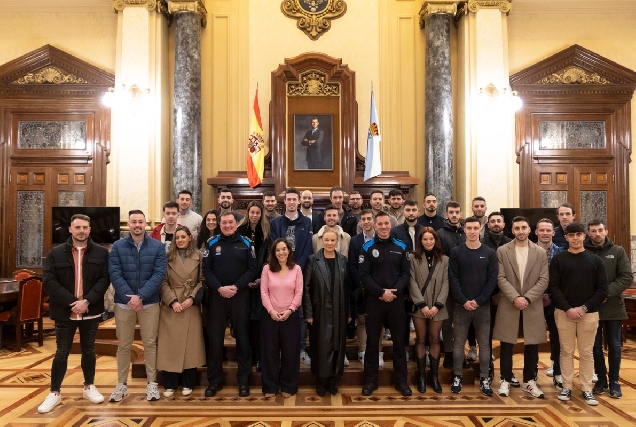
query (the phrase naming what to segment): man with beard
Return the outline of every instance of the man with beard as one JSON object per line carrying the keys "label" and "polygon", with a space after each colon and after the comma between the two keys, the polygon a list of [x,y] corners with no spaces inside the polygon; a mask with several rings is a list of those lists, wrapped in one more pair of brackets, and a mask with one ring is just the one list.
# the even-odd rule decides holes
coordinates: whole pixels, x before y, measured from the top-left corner
{"label": "man with beard", "polygon": [[408,199],[404,203],[403,213],[405,221],[396,227],[391,229],[391,236],[406,244],[407,248],[407,252],[412,252],[415,246],[415,240],[420,230],[423,226],[418,223],[418,219],[419,209],[416,201]]}
{"label": "man with beard", "polygon": [[223,215],[225,212],[229,212],[233,213],[238,224],[244,217],[244,215],[238,211],[232,210],[233,200],[233,196],[231,190],[227,188],[222,188],[219,192],[218,200],[217,201],[219,208],[219,217]]}
{"label": "man with beard", "polygon": [[403,212],[404,196],[402,191],[398,189],[394,189],[389,191],[389,206],[387,209],[388,214],[395,218],[398,224],[402,224],[405,220],[404,214]]}
{"label": "man with beard", "polygon": [[[371,210],[375,219],[378,213],[385,210],[384,196],[382,190],[376,189],[371,191],[370,199]],[[389,215],[389,220],[392,228],[397,227],[398,223],[395,217]],[[356,234],[363,232],[360,224],[357,225]]]}
{"label": "man with beard", "polygon": [[[606,269],[609,284],[608,289],[609,296],[601,305],[599,311],[599,324],[593,349],[595,371],[598,376],[598,380],[593,389],[593,394],[604,394],[609,384],[609,397],[614,398],[621,398],[622,394],[619,383],[619,374],[621,359],[621,340],[622,320],[628,319],[623,298],[623,292],[630,287],[633,279],[630,262],[624,249],[620,246],[616,245],[607,237],[608,233],[607,228],[601,220],[596,219],[589,222],[588,227],[588,237],[584,243],[585,248],[600,257]],[[607,376],[608,372],[603,352],[603,345],[605,341],[608,347],[609,381]]]}
{"label": "man with beard", "polygon": [[350,193],[349,198],[349,202],[348,204],[351,209],[351,213],[355,215],[357,221],[359,220],[363,202],[362,197],[359,191],[355,190]]}
{"label": "man with beard", "polygon": [[118,340],[117,359],[118,383],[110,398],[110,402],[120,402],[128,393],[127,381],[131,358],[131,349],[134,339],[136,323],[139,322],[141,338],[143,343],[147,383],[146,399],[152,401],[160,399],[157,381],[156,355],[160,310],[160,287],[166,275],[167,259],[164,244],[152,238],[145,232],[146,222],[145,214],[140,210],[130,210],[128,224],[130,231],[128,236],[115,242],[112,247],[109,257],[109,272],[111,281],[115,291],[115,310],[116,332]]}
{"label": "man with beard", "polygon": [[338,224],[338,209],[333,205],[328,205],[325,209],[324,218],[325,224],[313,235],[312,240],[313,253],[317,253],[322,247],[322,236],[327,231],[333,231],[337,234],[338,238],[337,244],[335,250],[347,258],[349,250],[349,246],[351,238]]}
{"label": "man with beard", "polygon": [[526,217],[518,216],[512,220],[512,229],[515,239],[497,249],[498,265],[498,285],[500,292],[499,306],[497,311],[493,336],[501,342],[500,366],[501,372],[499,396],[509,396],[512,377],[513,348],[519,335],[519,324],[523,326],[524,347],[523,390],[536,398],[544,398],[544,393],[536,386],[539,356],[538,345],[546,342],[545,321],[543,314],[543,294],[548,285],[548,263],[545,250],[528,240],[530,226]]}
{"label": "man with beard", "polygon": [[179,214],[176,224],[186,226],[190,229],[194,239],[196,239],[202,220],[202,216],[190,209],[193,201],[193,196],[191,190],[184,189],[179,192],[176,202],[178,204]]}
{"label": "man with beard", "polygon": [[323,214],[318,211],[312,210],[313,202],[313,193],[309,190],[304,190],[301,195],[301,211],[303,215],[311,220],[312,224],[312,231],[315,235],[325,223]]}
{"label": "man with beard", "polygon": [[265,191],[263,194],[263,198],[264,214],[270,224],[272,220],[280,215],[277,210],[277,205],[276,194],[272,191]]}
{"label": "man with beard", "polygon": [[[455,201],[449,201],[446,206],[446,219],[443,226],[437,231],[444,255],[450,256],[451,249],[465,242],[466,238],[463,225],[460,221],[461,213],[461,207],[459,203]],[[454,302],[453,293],[449,292],[446,306],[449,314],[449,318],[444,320],[442,326],[442,333],[444,346],[445,356],[443,363],[443,367],[449,369],[453,368],[453,316]]]}
{"label": "man with beard", "polygon": [[418,224],[430,227],[437,231],[443,226],[444,218],[437,214],[438,204],[435,194],[431,193],[426,193],[423,204],[424,210],[424,214],[418,218]]}
{"label": "man with beard", "polygon": [[471,206],[474,217],[478,219],[481,226],[480,234],[480,238],[483,238],[486,231],[486,224],[488,219],[486,216],[486,212],[487,208],[485,199],[480,196],[476,196],[472,201]]}
{"label": "man with beard", "polygon": [[348,206],[343,204],[344,200],[344,191],[342,187],[335,186],[330,189],[330,203],[338,209],[339,223],[345,233],[352,237],[357,234],[357,225],[358,221],[356,216],[351,212],[351,208]]}

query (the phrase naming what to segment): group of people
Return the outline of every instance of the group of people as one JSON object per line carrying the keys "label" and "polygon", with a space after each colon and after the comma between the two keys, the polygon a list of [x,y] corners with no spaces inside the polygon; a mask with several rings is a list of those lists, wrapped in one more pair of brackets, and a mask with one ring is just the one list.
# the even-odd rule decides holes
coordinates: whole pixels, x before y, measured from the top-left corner
{"label": "group of people", "polygon": [[[61,403],[60,389],[75,332],[79,328],[85,398],[96,404],[105,400],[93,385],[95,373],[95,336],[104,308],[104,295],[111,281],[115,291],[118,382],[109,401],[120,402],[128,393],[127,382],[136,323],[140,326],[147,380],[146,399],[159,400],[157,375],[160,370],[166,398],[173,396],[181,379],[183,396],[190,395],[195,385],[197,368],[207,365],[207,398],[223,389],[223,348],[228,323],[236,344],[238,396],[250,395],[249,376],[255,364],[262,377],[262,391],[267,398],[280,393],[286,399],[297,392],[300,362],[311,365],[318,395],[335,394],[346,364],[346,336],[355,330],[359,360],[364,366],[363,396],[370,396],[378,386],[378,368],[383,365],[382,336],[392,334],[395,389],[405,396],[413,394],[407,382],[407,362],[411,320],[416,334],[415,354],[419,375],[417,390],[424,393],[429,382],[436,393],[443,392],[438,376],[443,341],[445,357],[443,365],[454,370],[451,393],[462,392],[462,371],[468,360],[476,360],[478,343],[481,392],[490,397],[494,368],[491,358],[493,337],[501,342],[499,395],[508,396],[511,388],[521,386],[512,373],[512,352],[522,327],[524,339],[523,390],[535,397],[544,397],[537,385],[538,345],[546,341],[546,322],[550,333],[552,376],[561,400],[571,398],[574,347],[578,340],[582,396],[588,404],[598,404],[593,395],[610,390],[610,397],[621,397],[618,375],[620,364],[620,322],[626,315],[621,292],[631,284],[632,274],[625,251],[607,238],[607,225],[595,219],[585,228],[574,220],[574,207],[566,203],[557,208],[560,227],[543,218],[537,225],[538,245],[529,241],[530,225],[525,217],[515,217],[512,225],[513,241],[503,234],[504,218],[498,211],[486,215],[486,201],[480,197],[473,199],[473,216],[460,223],[461,207],[456,201],[446,204],[446,218],[438,214],[435,194],[425,195],[423,216],[414,200],[405,200],[399,189],[390,191],[388,205],[380,189],[370,193],[370,209],[364,209],[360,192],[351,191],[347,205],[341,186],[330,189],[330,203],[321,213],[313,209],[313,196],[310,190],[285,189],[283,214],[278,214],[276,194],[266,191],[261,202],[250,202],[244,215],[234,210],[231,190],[220,190],[217,208],[201,216],[191,210],[192,192],[185,190],[163,206],[163,221],[147,234],[145,213],[131,209],[128,221],[130,233],[108,251],[90,240],[90,217],[73,215],[68,242],[49,251],[44,264],[44,289],[49,296],[51,319],[55,321],[57,349],[52,365],[51,391],[37,411],[45,414]],[[602,350],[603,336],[609,345],[609,378]],[[595,370],[599,381],[591,385]]]}

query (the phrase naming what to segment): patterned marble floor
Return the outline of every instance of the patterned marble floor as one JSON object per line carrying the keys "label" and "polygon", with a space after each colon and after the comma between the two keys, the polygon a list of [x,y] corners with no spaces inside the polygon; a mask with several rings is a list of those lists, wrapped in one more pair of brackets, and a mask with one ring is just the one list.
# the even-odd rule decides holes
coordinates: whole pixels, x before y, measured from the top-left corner
{"label": "patterned marble floor", "polygon": [[[82,377],[79,355],[71,355],[67,374],[62,389],[63,403],[48,414],[40,415],[36,409],[48,392],[50,381],[50,367],[55,345],[53,337],[46,337],[44,348],[31,343],[18,354],[5,349],[0,350],[0,426],[208,426],[311,427],[463,426],[636,426],[636,345],[632,338],[627,343],[621,372],[624,397],[620,400],[611,399],[606,395],[599,397],[600,405],[596,407],[585,406],[576,390],[570,403],[560,402],[549,378],[545,376],[545,364],[549,362],[548,354],[541,353],[539,385],[546,394],[546,399],[533,399],[516,388],[508,398],[482,396],[476,385],[466,385],[460,395],[451,394],[448,385],[444,385],[444,393],[437,395],[430,391],[405,398],[389,387],[382,387],[370,397],[361,396],[360,387],[343,387],[336,396],[318,397],[311,387],[302,387],[298,394],[286,400],[281,397],[266,398],[253,386],[251,397],[239,398],[235,387],[226,387],[213,398],[205,398],[201,387],[186,399],[177,392],[174,398],[151,402],[145,401],[145,383],[143,379],[129,379],[130,395],[121,402],[94,405],[82,399]],[[97,362],[96,386],[107,399],[116,381],[116,365],[114,357],[100,356]],[[521,366],[523,356],[515,355],[515,366]],[[521,369],[516,369],[517,378],[521,378]],[[574,382],[578,391],[578,377]]]}

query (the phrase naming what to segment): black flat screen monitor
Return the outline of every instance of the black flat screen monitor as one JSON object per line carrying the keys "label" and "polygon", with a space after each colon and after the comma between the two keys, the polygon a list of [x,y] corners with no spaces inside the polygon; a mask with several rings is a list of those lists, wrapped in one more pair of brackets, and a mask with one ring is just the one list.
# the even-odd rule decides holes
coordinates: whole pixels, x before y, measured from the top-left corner
{"label": "black flat screen monitor", "polygon": [[546,218],[552,220],[554,223],[555,227],[559,225],[556,214],[556,210],[553,208],[503,208],[499,211],[503,214],[505,223],[504,234],[514,240],[514,236],[511,231],[512,229],[512,219],[517,216],[524,216],[530,221],[531,232],[528,238],[535,243],[537,242],[537,236],[535,233],[537,222],[541,219]]}
{"label": "black flat screen monitor", "polygon": [[90,236],[95,243],[102,244],[111,244],[120,238],[120,207],[52,207],[52,240],[53,244],[61,244],[65,243],[70,235],[68,229],[70,225],[70,219],[75,214],[81,214],[89,216],[91,229]]}

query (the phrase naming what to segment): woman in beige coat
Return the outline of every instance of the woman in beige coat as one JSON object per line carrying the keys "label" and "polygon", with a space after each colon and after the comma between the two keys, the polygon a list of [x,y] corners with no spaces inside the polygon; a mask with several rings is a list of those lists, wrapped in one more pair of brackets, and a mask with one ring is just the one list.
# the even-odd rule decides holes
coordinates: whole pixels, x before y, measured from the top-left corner
{"label": "woman in beige coat", "polygon": [[191,393],[195,383],[197,368],[205,364],[205,356],[200,305],[203,295],[201,267],[201,253],[195,247],[190,230],[184,226],[178,226],[174,234],[174,241],[167,254],[168,264],[166,277],[160,288],[161,300],[161,311],[158,335],[157,368],[162,371],[162,380],[165,388],[164,397],[171,397],[178,385],[178,374],[182,373],[183,388],[182,393],[185,397]]}
{"label": "woman in beige coat", "polygon": [[415,249],[411,255],[410,283],[409,292],[415,309],[412,314],[416,335],[416,344],[417,364],[420,375],[418,383],[418,390],[421,394],[426,391],[426,379],[425,342],[428,322],[428,328],[430,348],[429,355],[433,389],[437,393],[441,393],[442,389],[438,379],[438,372],[440,348],[439,337],[443,320],[448,318],[446,303],[449,290],[448,273],[448,257],[442,254],[441,243],[434,229],[430,227],[423,227],[418,234],[415,243]]}

